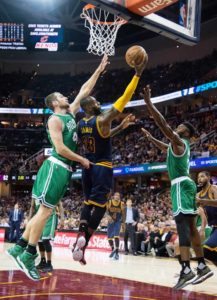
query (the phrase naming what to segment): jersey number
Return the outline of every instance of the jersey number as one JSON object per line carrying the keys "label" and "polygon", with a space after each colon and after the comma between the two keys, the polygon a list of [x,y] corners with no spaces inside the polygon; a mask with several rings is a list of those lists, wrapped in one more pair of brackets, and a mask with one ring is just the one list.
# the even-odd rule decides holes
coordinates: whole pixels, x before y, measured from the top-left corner
{"label": "jersey number", "polygon": [[95,153],[95,139],[92,137],[88,137],[86,136],[82,138],[82,142],[85,148],[88,152]]}
{"label": "jersey number", "polygon": [[77,143],[78,139],[78,137],[77,132],[74,132],[72,140],[73,140],[73,142]]}

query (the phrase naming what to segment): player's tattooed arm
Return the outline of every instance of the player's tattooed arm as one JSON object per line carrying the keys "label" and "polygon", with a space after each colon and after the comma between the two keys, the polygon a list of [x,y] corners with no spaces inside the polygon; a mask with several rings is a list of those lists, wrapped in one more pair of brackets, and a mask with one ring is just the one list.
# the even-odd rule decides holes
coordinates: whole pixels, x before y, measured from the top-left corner
{"label": "player's tattooed arm", "polygon": [[142,131],[147,139],[160,149],[161,151],[166,152],[167,152],[168,147],[169,145],[165,143],[158,140],[152,136],[150,132],[143,128],[142,127]]}
{"label": "player's tattooed arm", "polygon": [[165,136],[166,137],[170,140],[171,144],[172,144],[173,150],[177,155],[182,155],[185,150],[185,145],[184,143],[177,133],[172,130],[172,129],[160,112],[153,104],[151,100],[151,90],[148,84],[143,90],[143,96],[148,109],[148,110],[153,117],[154,120],[156,124]]}
{"label": "player's tattooed arm", "polygon": [[109,64],[108,60],[108,56],[105,54],[102,59],[100,64],[93,74],[92,75],[82,86],[78,94],[73,102],[70,106],[70,112],[74,114],[76,114],[80,109],[80,101],[85,98],[88,97],[96,84],[97,81],[100,75],[104,72],[107,65],[108,64]]}

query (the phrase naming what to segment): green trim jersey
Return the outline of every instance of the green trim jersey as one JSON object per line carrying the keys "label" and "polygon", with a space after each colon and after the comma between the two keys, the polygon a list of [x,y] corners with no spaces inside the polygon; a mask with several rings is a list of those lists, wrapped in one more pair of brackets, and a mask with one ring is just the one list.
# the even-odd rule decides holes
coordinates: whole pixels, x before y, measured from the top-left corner
{"label": "green trim jersey", "polygon": [[[56,113],[52,114],[50,118],[53,116],[57,116],[61,121],[63,125],[62,133],[64,145],[70,149],[71,151],[76,152],[77,148],[77,139],[78,141],[77,132],[77,127],[76,123],[75,116],[69,113],[63,114],[54,114]],[[48,128],[47,130],[48,138],[51,144],[53,149],[52,154],[52,156],[65,163],[72,166],[73,162],[72,161],[68,159],[63,157],[57,153],[55,147],[53,143]]]}
{"label": "green trim jersey", "polygon": [[178,155],[174,154],[171,144],[169,145],[167,153],[167,167],[169,175],[170,180],[172,180],[179,177],[185,176],[189,176],[190,160],[190,145],[188,141],[184,139],[182,139],[185,145],[185,150],[183,154],[182,155]]}
{"label": "green trim jersey", "polygon": [[167,153],[167,165],[170,181],[171,179],[171,195],[173,215],[176,216],[181,213],[186,214],[190,214],[197,215],[196,200],[196,185],[194,181],[190,179],[189,175],[190,159],[190,146],[188,141],[184,139],[181,139],[185,145],[185,149],[183,155],[176,155],[173,151],[171,144],[169,146]]}

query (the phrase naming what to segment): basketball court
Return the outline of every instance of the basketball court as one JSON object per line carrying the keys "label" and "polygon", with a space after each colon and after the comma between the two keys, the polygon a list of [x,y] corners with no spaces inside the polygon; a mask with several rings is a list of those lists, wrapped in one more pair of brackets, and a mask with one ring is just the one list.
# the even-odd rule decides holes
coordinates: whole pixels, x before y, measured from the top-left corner
{"label": "basketball court", "polygon": [[[158,258],[150,256],[136,256],[120,254],[120,258],[117,262],[109,258],[109,252],[97,250],[86,250],[87,266],[82,266],[73,260],[71,250],[67,248],[54,247],[53,254],[53,261],[54,271],[50,273],[43,273],[40,282],[34,282],[27,278],[25,274],[18,270],[10,259],[6,256],[5,252],[11,245],[3,242],[0,246],[0,299],[50,299],[54,300],[81,299],[122,299],[126,300],[135,299],[153,300],[158,299],[179,299],[206,300],[217,299],[217,271],[213,276],[203,283],[198,285],[189,285],[182,290],[176,291],[172,289],[178,278],[174,277],[180,270],[177,260],[170,258]],[[111,56],[115,54],[115,40],[121,27],[132,25],[136,28],[143,28],[165,36],[178,42],[191,46],[199,42],[200,34],[201,0],[195,0],[179,1],[175,0],[165,1],[133,1],[111,0],[91,0],[85,2],[81,14],[86,31],[91,34],[87,51],[95,55],[102,55],[106,53]],[[210,268],[215,271],[216,267],[210,264]],[[192,267],[196,267],[196,263],[192,262]],[[165,18],[169,15],[171,19]]]}
{"label": "basketball court", "polygon": [[[217,275],[215,275],[203,283],[196,286],[190,285],[179,291],[171,290],[177,280],[175,276],[180,269],[178,263],[175,259],[167,258],[160,259],[150,256],[134,256],[130,255],[126,256],[121,252],[119,261],[115,261],[109,258],[109,252],[97,250],[88,250],[86,253],[87,265],[83,266],[73,261],[70,249],[64,248],[54,247],[53,256],[53,261],[54,269],[53,273],[41,273],[42,279],[38,282],[34,282],[27,278],[25,274],[17,270],[12,261],[4,254],[4,250],[11,246],[9,244],[1,244],[0,299],[50,299],[54,300],[83,299],[122,299],[126,300],[135,299],[152,300],[159,299],[163,299],[167,300],[172,299],[180,300],[189,299],[195,300],[199,299],[208,300],[217,299]],[[217,268],[211,265],[212,271]],[[192,267],[196,267],[196,263],[192,263]]]}

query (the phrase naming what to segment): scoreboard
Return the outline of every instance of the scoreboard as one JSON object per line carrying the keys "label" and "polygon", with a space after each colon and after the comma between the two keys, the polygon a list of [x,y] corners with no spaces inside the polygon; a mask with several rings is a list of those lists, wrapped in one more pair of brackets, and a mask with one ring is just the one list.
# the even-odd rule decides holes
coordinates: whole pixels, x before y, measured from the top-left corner
{"label": "scoreboard", "polygon": [[38,50],[57,51],[63,46],[64,40],[64,32],[63,28],[61,24],[35,24],[13,23],[0,23],[0,50]]}
{"label": "scoreboard", "polygon": [[24,44],[24,24],[22,23],[16,24],[18,23],[0,23],[0,49],[7,50],[25,50],[27,49],[25,45]]}

